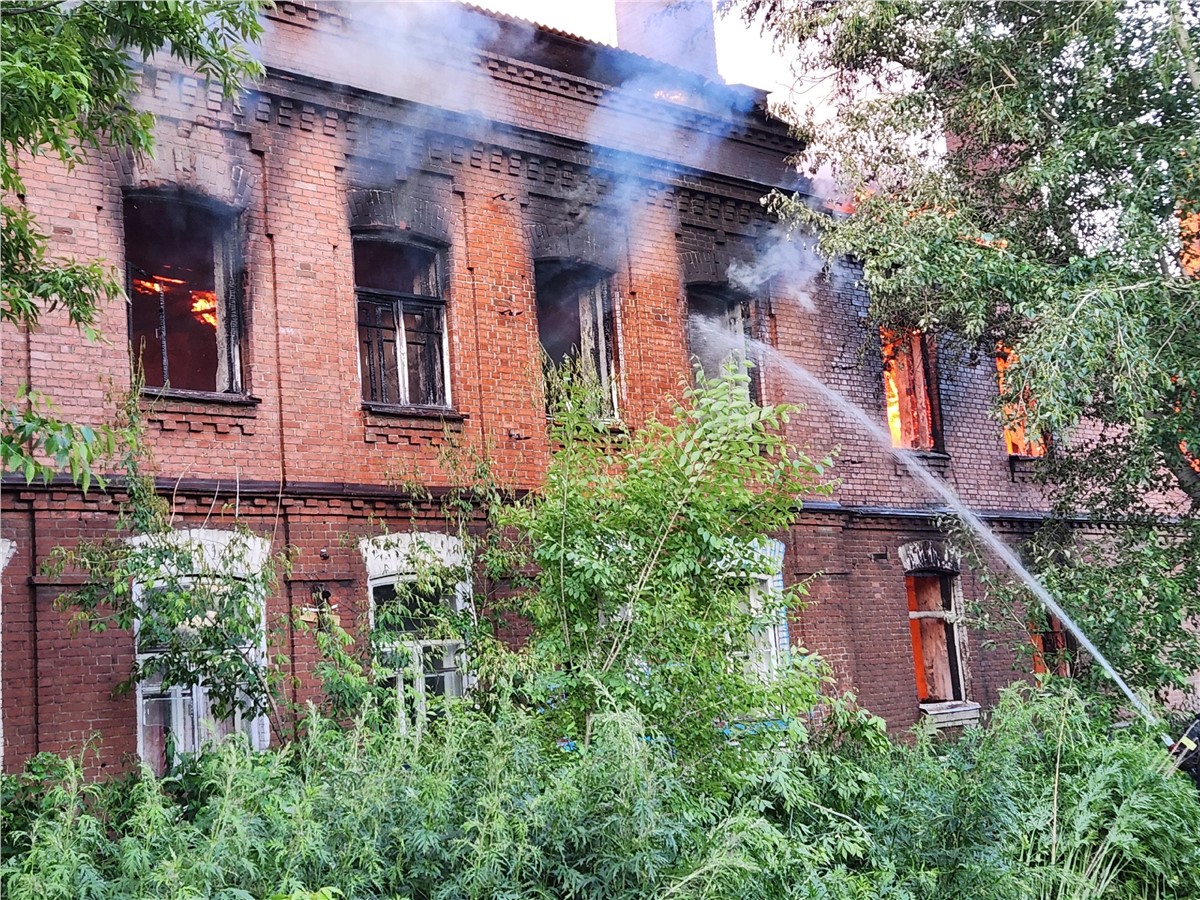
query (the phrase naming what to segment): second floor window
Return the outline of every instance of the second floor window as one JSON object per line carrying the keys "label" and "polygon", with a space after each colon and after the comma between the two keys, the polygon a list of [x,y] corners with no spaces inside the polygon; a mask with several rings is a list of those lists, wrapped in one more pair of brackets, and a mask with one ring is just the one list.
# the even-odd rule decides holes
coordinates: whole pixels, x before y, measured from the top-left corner
{"label": "second floor window", "polygon": [[416,245],[362,238],[354,240],[354,264],[363,402],[382,405],[446,407],[450,405],[444,341],[445,313],[438,252]]}
{"label": "second floor window", "polygon": [[556,260],[549,260],[536,263],[536,304],[539,339],[547,368],[547,399],[552,407],[559,398],[555,395],[570,381],[581,381],[594,396],[597,418],[614,420],[617,416],[617,341],[610,275],[603,270],[581,263],[574,264]]}
{"label": "second floor window", "polygon": [[[1028,431],[1024,410],[1032,406],[1032,397],[1024,391],[1018,402],[1005,404],[1002,410],[1004,434],[1007,452],[1010,456],[1027,457],[1044,457],[1046,452],[1046,441],[1041,437]],[[996,351],[996,362],[999,392],[1002,396],[1007,392],[1006,376],[1008,369],[1016,363],[1016,353],[1009,348],[999,344]]]}
{"label": "second floor window", "polygon": [[[720,378],[727,366],[742,367],[749,357],[748,343],[752,335],[750,305],[748,298],[721,285],[692,285],[687,290],[687,346],[690,364],[700,369],[709,380]],[[750,371],[751,382],[750,397],[757,402],[758,395],[757,370],[753,367]]]}
{"label": "second floor window", "polygon": [[892,446],[900,449],[921,450],[942,450],[940,410],[938,404],[937,375],[932,341],[921,332],[908,329],[896,330],[881,328],[883,371],[887,418]]}
{"label": "second floor window", "polygon": [[231,221],[206,208],[171,197],[130,196],[124,202],[124,222],[129,305],[129,332],[132,352],[143,373],[144,384],[150,388],[217,393],[242,392],[240,354],[241,326],[240,306],[241,276],[236,232]]}

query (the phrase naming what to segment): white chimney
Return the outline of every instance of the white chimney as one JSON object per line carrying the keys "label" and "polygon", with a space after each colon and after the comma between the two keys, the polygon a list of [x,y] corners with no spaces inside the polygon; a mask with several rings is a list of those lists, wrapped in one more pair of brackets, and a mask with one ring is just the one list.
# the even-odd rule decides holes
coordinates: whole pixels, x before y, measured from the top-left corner
{"label": "white chimney", "polygon": [[721,81],[717,66],[713,6],[711,0],[615,0],[618,45],[622,48],[693,72],[713,81]]}

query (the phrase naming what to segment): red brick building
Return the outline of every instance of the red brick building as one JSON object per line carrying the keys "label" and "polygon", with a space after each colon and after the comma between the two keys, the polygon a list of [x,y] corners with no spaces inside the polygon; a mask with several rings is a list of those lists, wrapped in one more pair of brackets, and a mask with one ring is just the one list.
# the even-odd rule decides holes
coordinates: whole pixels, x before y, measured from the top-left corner
{"label": "red brick building", "polygon": [[[805,189],[783,162],[795,144],[753,89],[720,84],[634,54],[470,8],[280,3],[270,13],[262,53],[268,75],[233,104],[163,59],[143,66],[139,104],[157,117],[154,158],[103,152],[68,174],[46,159],[21,161],[28,203],[61,255],[107,259],[127,271],[129,299],[99,311],[106,343],[89,343],[55,314],[32,334],[3,326],[4,390],[26,382],[56,399],[66,419],[100,423],[110,418],[110,392],[129,386],[132,353],[146,369],[144,406],[159,482],[174,504],[176,524],[220,543],[235,511],[273,550],[293,545],[299,556],[266,608],[306,693],[315,652],[288,615],[324,589],[350,620],[364,621],[376,592],[398,573],[361,543],[383,520],[395,531],[445,529],[435,500],[417,505],[400,485],[416,475],[435,493],[447,483],[436,457],[450,434],[475,447],[507,485],[536,488],[549,455],[540,359],[576,355],[603,384],[612,417],[634,427],[676,394],[689,371],[689,314],[716,314],[731,331],[763,339],[887,422],[890,411],[901,453],[918,453],[1000,532],[1016,540],[1039,522],[1044,503],[990,412],[997,394],[994,359],[942,370],[920,335],[880,335],[866,326],[866,302],[848,263],[817,272],[801,247],[788,266],[730,280],[762,259],[776,237],[759,199],[774,187]],[[807,503],[782,543],[785,581],[815,575],[812,606],[791,623],[789,639],[824,654],[840,681],[894,728],[911,726],[923,712],[967,719],[1015,677],[1011,655],[985,651],[952,615],[979,586],[942,545],[929,498],[892,454],[861,433],[844,411],[814,402],[791,422],[795,441],[821,452],[840,447],[834,497]],[[63,587],[38,569],[51,549],[114,528],[115,496],[5,478],[3,495],[3,762],[10,770],[36,751],[67,751],[102,732],[102,763],[153,753],[181,697],[111,691],[128,673],[135,647],[129,633],[74,634],[52,603]],[[767,402],[803,399],[796,386],[768,358],[754,388]]]}

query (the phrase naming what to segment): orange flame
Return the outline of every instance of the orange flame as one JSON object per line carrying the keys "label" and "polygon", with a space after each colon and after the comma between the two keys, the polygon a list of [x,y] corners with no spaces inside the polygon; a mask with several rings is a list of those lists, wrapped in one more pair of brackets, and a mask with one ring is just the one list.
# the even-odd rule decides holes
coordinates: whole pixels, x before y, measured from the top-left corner
{"label": "orange flame", "polygon": [[[1040,439],[1031,439],[1027,433],[1024,416],[1018,415],[1018,411],[1012,404],[1004,406],[1003,413],[1005,420],[1004,433],[1008,454],[1012,456],[1043,457],[1046,452],[1045,442]],[[1004,393],[1006,389],[1005,380],[1006,371],[1017,361],[1015,351],[999,343],[996,350],[996,363],[999,392]],[[1023,399],[1023,406],[1028,407],[1033,405],[1033,398],[1026,395]]]}
{"label": "orange flame", "polygon": [[216,309],[217,305],[216,296],[213,291],[191,291],[190,296],[192,301],[191,310],[197,319],[215,328],[217,327]]}
{"label": "orange flame", "polygon": [[891,440],[893,447],[904,448],[908,446],[905,437],[900,402],[900,386],[897,381],[897,356],[900,351],[901,336],[891,329],[880,328],[883,363],[883,375],[887,418]]}

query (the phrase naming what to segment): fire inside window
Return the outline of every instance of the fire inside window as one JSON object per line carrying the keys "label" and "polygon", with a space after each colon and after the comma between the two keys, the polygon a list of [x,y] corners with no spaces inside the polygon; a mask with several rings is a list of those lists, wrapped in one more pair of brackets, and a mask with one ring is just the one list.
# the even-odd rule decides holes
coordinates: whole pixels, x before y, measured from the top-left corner
{"label": "fire inside window", "polygon": [[1045,625],[1041,627],[1031,621],[1029,627],[1030,635],[1034,650],[1033,659],[1033,671],[1038,674],[1052,672],[1061,677],[1069,677],[1071,673],[1071,658],[1076,648],[1073,639],[1056,616],[1047,615]]}
{"label": "fire inside window", "polygon": [[909,616],[919,702],[945,702],[965,699],[959,655],[957,629],[956,576],[948,574],[906,575]]}
{"label": "fire inside window", "polygon": [[[749,357],[748,342],[752,336],[749,298],[721,285],[705,286],[692,285],[687,289],[687,334],[689,361],[694,368],[698,366],[708,379],[718,378],[731,365],[741,368]],[[750,398],[758,398],[757,369],[751,368]]]}
{"label": "fire inside window", "polygon": [[572,377],[583,380],[596,394],[599,417],[606,419],[616,419],[618,407],[618,358],[615,320],[610,274],[590,265],[559,260],[537,261],[535,268],[536,308],[539,339],[547,365],[553,367],[558,378],[547,378],[548,394],[553,394],[553,388]]}
{"label": "fire inside window", "polygon": [[932,341],[919,331],[906,329],[896,330],[881,328],[883,376],[888,424],[893,447],[918,450],[940,450],[942,442],[937,392],[937,377]]}
{"label": "fire inside window", "polygon": [[232,223],[197,205],[161,197],[129,197],[123,206],[129,303],[129,329],[132,353],[141,367],[146,387],[208,392],[239,392],[241,388],[238,296],[240,288],[235,230]]}
{"label": "fire inside window", "polygon": [[[1018,404],[1005,404],[1002,410],[1004,425],[1004,433],[1007,451],[1010,456],[1041,457],[1046,454],[1046,443],[1044,439],[1030,437],[1027,431],[1023,409],[1032,406],[1032,398],[1025,391]],[[1007,389],[1006,380],[1006,372],[1016,363],[1016,353],[1009,348],[999,344],[996,353],[996,363],[1000,395],[1004,395]]]}
{"label": "fire inside window", "polygon": [[445,406],[449,405],[444,352],[444,303],[441,296],[438,253],[425,247],[358,237],[353,247],[363,402],[385,405]]}

